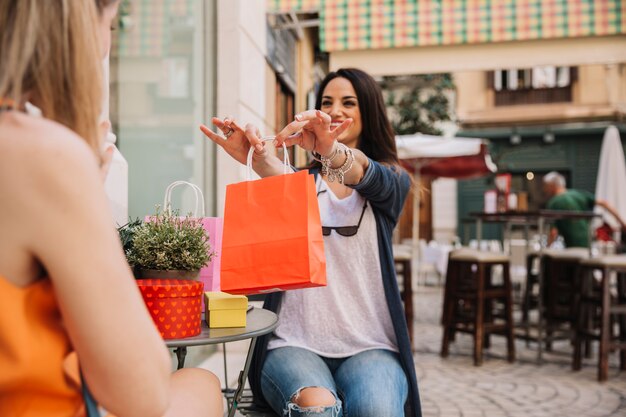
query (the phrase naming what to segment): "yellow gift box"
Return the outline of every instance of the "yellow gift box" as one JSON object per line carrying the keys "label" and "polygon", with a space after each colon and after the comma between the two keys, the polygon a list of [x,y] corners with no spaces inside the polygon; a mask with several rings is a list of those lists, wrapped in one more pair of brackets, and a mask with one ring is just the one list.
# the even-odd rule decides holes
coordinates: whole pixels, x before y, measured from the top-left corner
{"label": "yellow gift box", "polygon": [[223,292],[204,292],[205,306],[205,319],[209,328],[246,327],[246,316],[248,304],[248,300],[246,296],[240,295],[234,295]]}

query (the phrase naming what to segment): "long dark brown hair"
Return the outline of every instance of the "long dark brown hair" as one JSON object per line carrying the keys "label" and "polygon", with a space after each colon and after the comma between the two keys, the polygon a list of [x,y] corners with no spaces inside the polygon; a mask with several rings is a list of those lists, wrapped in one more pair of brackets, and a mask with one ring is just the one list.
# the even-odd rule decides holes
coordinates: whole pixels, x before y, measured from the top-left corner
{"label": "long dark brown hair", "polygon": [[362,131],[358,140],[357,148],[370,158],[378,162],[399,165],[394,132],[388,119],[381,89],[374,79],[368,74],[360,69],[350,68],[342,68],[327,75],[320,84],[316,99],[315,108],[320,110],[324,91],[329,82],[336,78],[341,77],[347,79],[351,84],[356,92],[362,124]]}

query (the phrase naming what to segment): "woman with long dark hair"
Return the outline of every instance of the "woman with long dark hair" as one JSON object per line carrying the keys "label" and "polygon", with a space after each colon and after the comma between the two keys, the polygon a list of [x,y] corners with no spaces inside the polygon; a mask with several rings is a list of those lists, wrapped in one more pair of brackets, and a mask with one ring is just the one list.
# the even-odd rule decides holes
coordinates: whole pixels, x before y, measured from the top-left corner
{"label": "woman with long dark hair", "polygon": [[[398,164],[394,135],[386,114],[381,90],[371,76],[358,69],[341,69],[329,74],[320,85],[315,110],[303,112],[276,136],[276,145],[297,145],[311,152],[315,161],[310,169],[315,175],[324,238],[328,286],[268,294],[264,307],[279,313],[279,325],[275,332],[258,341],[249,378],[257,402],[266,402],[279,415],[389,417],[421,415],[418,390],[408,334],[395,274],[391,244],[391,238],[411,183],[408,175]],[[202,126],[203,132],[243,164],[250,146],[254,146],[253,168],[261,177],[282,174],[282,162],[265,149],[254,126],[248,125],[244,131],[232,121],[213,118],[213,123],[225,133],[226,140]]]}

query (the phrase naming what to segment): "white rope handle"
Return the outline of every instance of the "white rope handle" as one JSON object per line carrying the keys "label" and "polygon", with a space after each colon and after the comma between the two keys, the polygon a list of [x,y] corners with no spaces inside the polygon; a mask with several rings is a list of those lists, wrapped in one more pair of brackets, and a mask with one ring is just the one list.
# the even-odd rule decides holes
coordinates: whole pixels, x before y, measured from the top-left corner
{"label": "white rope handle", "polygon": [[174,188],[178,186],[183,185],[190,187],[194,192],[195,200],[195,210],[193,216],[196,217],[204,217],[205,213],[204,197],[201,189],[196,185],[192,183],[185,181],[176,181],[170,184],[166,189],[164,198],[163,207],[164,211],[171,211],[171,194]]}
{"label": "white rope handle", "polygon": [[[288,174],[288,173],[292,172],[291,169],[289,157],[285,143],[283,142],[282,146],[283,148],[283,164],[284,174]],[[247,158],[247,181],[250,181],[252,178],[252,160],[254,149],[251,145]],[[268,136],[261,138],[261,142],[272,141],[275,139],[275,136]]]}

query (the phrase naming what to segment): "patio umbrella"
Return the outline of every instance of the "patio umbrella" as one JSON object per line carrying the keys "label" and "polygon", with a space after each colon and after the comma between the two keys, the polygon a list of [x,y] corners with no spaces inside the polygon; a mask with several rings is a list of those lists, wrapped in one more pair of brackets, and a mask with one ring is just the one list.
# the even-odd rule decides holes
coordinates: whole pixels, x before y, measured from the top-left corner
{"label": "patio umbrella", "polygon": [[[413,173],[417,190],[420,189],[421,176],[425,175],[433,177],[440,177],[462,179],[484,176],[496,172],[497,168],[489,154],[486,141],[482,139],[457,137],[453,138],[446,138],[438,136],[418,134],[411,135],[396,136],[396,144],[400,161],[405,168]],[[419,249],[418,245],[419,233],[419,192],[415,192],[413,199],[412,247],[412,258],[419,262]],[[417,269],[412,267],[413,275],[412,280],[416,279]]]}
{"label": "patio umbrella", "polygon": [[[626,165],[624,156],[624,152],[620,138],[619,130],[614,126],[609,126],[606,130],[604,134],[600,156],[595,194],[596,199],[606,201],[615,209],[622,219],[626,219],[626,184]],[[607,222],[614,228],[620,229],[620,225],[614,220],[612,216],[606,216]],[[597,206],[596,211],[603,214],[605,210]]]}

